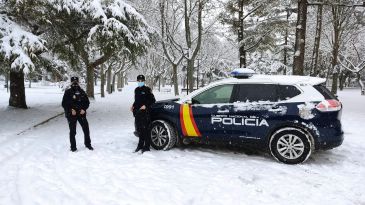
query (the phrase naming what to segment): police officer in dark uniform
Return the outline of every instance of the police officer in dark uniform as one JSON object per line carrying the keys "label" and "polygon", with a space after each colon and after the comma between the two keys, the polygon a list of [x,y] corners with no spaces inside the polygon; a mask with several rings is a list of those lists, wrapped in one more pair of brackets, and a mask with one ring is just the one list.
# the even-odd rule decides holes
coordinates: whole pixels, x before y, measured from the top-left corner
{"label": "police officer in dark uniform", "polygon": [[77,151],[76,142],[75,135],[76,137],[76,129],[77,121],[79,122],[82,128],[84,135],[84,144],[89,150],[93,150],[91,143],[90,135],[88,122],[86,118],[86,111],[88,108],[90,103],[87,95],[83,89],[79,85],[79,81],[78,77],[71,77],[71,88],[67,89],[64,94],[62,102],[62,106],[65,111],[65,115],[68,121],[70,131],[69,136],[70,134],[71,151],[73,152]]}
{"label": "police officer in dark uniform", "polygon": [[135,100],[131,109],[135,118],[135,124],[136,128],[139,138],[139,142],[135,152],[142,150],[142,153],[150,150],[150,141],[149,128],[151,119],[150,114],[150,108],[152,104],[156,101],[154,96],[150,88],[145,85],[145,75],[137,75],[138,86],[135,90]]}

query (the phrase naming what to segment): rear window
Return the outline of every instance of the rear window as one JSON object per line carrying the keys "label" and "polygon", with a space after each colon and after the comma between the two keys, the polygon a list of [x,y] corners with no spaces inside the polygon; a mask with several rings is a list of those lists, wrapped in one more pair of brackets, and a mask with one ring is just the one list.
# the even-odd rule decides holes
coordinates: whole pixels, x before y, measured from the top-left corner
{"label": "rear window", "polygon": [[292,98],[300,94],[301,94],[301,92],[297,87],[290,85],[278,85],[278,90],[279,100],[287,100]]}
{"label": "rear window", "polygon": [[235,101],[244,102],[250,102],[267,101],[274,102],[278,101],[277,91],[276,87],[277,88],[275,84],[240,84],[239,87],[237,95]]}
{"label": "rear window", "polygon": [[313,87],[323,95],[326,100],[331,99],[337,99],[337,97],[333,94],[323,85],[314,85]]}

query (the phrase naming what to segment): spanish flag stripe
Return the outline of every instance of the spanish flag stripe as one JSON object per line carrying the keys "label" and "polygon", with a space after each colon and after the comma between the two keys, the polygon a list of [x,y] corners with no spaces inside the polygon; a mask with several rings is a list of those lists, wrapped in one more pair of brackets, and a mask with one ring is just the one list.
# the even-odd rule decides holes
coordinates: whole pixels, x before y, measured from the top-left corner
{"label": "spanish flag stripe", "polygon": [[181,105],[180,108],[180,120],[182,131],[184,136],[187,136],[186,130],[183,118],[183,105]]}
{"label": "spanish flag stripe", "polygon": [[180,117],[181,125],[183,132],[184,136],[195,137],[201,136],[194,119],[190,105],[186,104],[180,106]]}
{"label": "spanish flag stripe", "polygon": [[189,109],[190,108],[189,105],[184,105],[183,112],[184,123],[185,125],[186,131],[188,136],[196,136],[196,131],[195,133],[194,127],[191,121]]}
{"label": "spanish flag stripe", "polygon": [[190,113],[190,118],[192,122],[194,129],[197,135],[195,136],[201,136],[201,134],[198,128],[197,127],[194,117],[192,112],[192,108],[190,106],[189,112],[190,110],[189,115]]}

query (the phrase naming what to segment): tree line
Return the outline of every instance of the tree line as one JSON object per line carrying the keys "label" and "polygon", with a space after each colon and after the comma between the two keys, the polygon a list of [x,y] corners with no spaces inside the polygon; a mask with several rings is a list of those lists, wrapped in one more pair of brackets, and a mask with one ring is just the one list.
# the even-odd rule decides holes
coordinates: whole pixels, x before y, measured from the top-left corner
{"label": "tree line", "polygon": [[115,82],[119,88],[124,84],[125,76],[130,69],[135,68],[146,74],[148,83],[151,87],[171,84],[174,88],[174,94],[179,95],[181,85],[190,92],[199,87],[218,79],[227,77],[228,71],[235,67],[246,67],[265,74],[280,74],[309,75],[327,78],[331,84],[332,92],[336,93],[338,87],[342,88],[351,81],[357,80],[364,93],[363,78],[365,63],[364,55],[365,46],[363,42],[365,25],[364,2],[359,0],[276,0],[138,0],[133,1],[119,0],[102,1],[80,0],[71,1],[49,0],[19,1],[15,0],[0,0],[0,74],[10,77],[10,106],[26,108],[24,77],[30,79],[45,71],[52,72],[58,80],[62,80],[72,72],[76,72],[85,77],[87,94],[93,99],[97,78],[101,79],[101,94],[104,95],[104,81],[108,92],[113,93]]}

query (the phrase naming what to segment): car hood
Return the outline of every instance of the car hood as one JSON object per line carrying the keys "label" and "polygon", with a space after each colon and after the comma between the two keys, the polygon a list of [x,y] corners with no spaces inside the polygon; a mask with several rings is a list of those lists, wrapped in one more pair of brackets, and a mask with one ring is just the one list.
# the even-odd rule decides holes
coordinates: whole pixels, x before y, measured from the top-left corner
{"label": "car hood", "polygon": [[158,103],[168,103],[175,102],[181,99],[179,98],[171,98],[173,99],[168,99],[164,100],[156,101],[156,105]]}

